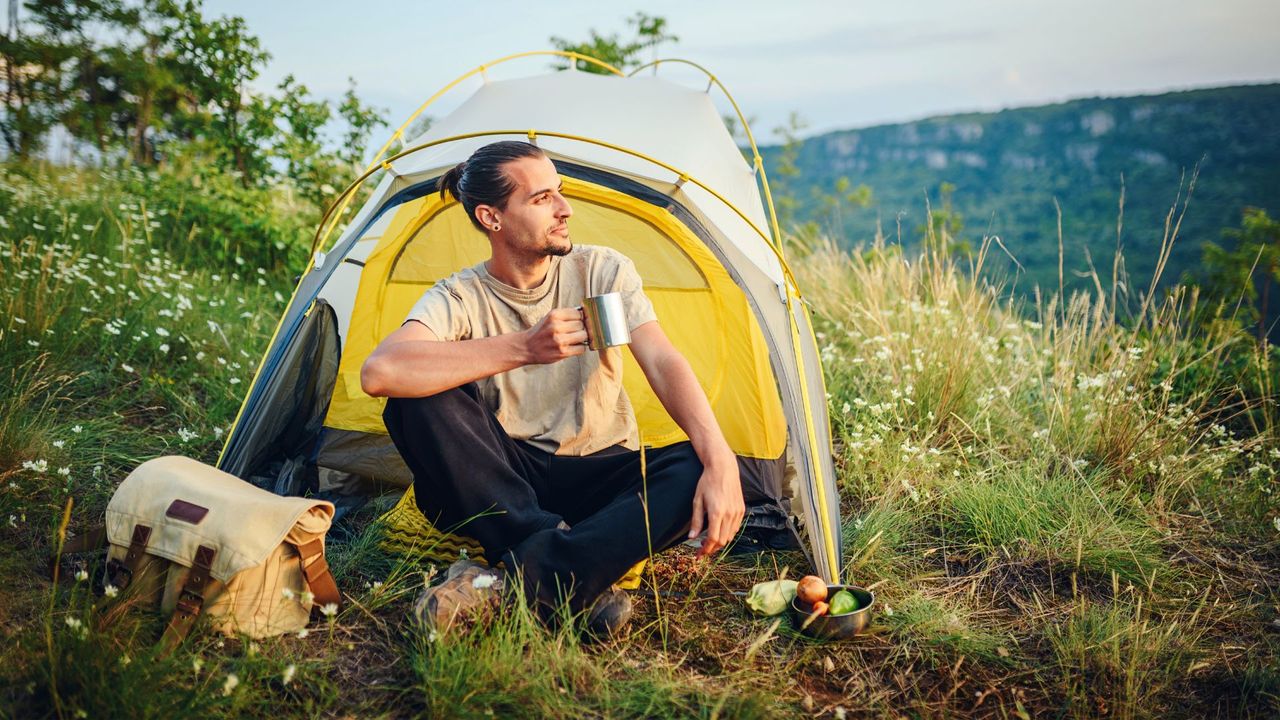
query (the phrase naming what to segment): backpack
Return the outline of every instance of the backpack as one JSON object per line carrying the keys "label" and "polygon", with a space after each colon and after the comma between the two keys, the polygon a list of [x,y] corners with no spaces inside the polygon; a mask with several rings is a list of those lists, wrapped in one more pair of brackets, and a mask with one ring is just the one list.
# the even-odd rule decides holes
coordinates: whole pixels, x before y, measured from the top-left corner
{"label": "backpack", "polygon": [[103,587],[108,595],[127,596],[171,616],[160,643],[169,651],[184,640],[198,616],[205,615],[215,629],[229,635],[239,633],[258,638],[298,631],[306,626],[315,608],[331,615],[342,601],[324,555],[324,538],[335,513],[329,501],[275,495],[222,471],[188,458],[171,456],[150,460],[137,467],[119,486],[107,506],[105,527],[69,542],[62,552],[82,551],[106,543],[109,547]]}

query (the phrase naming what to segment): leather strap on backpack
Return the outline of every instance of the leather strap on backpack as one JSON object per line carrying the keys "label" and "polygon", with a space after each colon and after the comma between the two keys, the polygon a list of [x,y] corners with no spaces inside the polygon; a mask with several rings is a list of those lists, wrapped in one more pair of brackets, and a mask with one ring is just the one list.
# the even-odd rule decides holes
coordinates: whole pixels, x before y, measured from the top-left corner
{"label": "leather strap on backpack", "polygon": [[341,597],[324,555],[324,544],[320,537],[307,543],[296,546],[302,566],[302,571],[309,588],[315,599],[313,609],[322,607],[327,604],[341,605]]}
{"label": "leather strap on backpack", "polygon": [[139,523],[134,526],[129,546],[124,560],[112,560],[107,563],[107,577],[108,583],[121,590],[128,587],[146,554],[146,548],[152,531],[150,527]]}
{"label": "leather strap on backpack", "polygon": [[189,633],[202,608],[204,600],[204,590],[211,576],[211,568],[216,552],[213,548],[201,544],[198,548],[177,601],[177,606],[160,640],[161,656],[166,655],[182,643]]}
{"label": "leather strap on backpack", "polygon": [[59,564],[63,555],[83,553],[103,549],[108,545],[108,541],[105,526],[100,525],[94,527],[82,534],[67,540],[63,545],[60,554],[52,554],[49,559],[47,570],[47,577],[54,580],[55,570]]}

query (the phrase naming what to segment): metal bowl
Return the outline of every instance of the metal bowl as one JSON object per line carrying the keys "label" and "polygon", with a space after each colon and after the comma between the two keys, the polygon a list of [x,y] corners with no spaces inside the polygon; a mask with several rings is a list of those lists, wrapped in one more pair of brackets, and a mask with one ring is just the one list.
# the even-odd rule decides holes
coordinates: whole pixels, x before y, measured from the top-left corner
{"label": "metal bowl", "polygon": [[851,591],[859,604],[859,609],[853,612],[840,615],[825,615],[812,617],[800,607],[800,600],[796,598],[792,600],[790,608],[794,627],[807,636],[823,639],[843,639],[852,637],[863,631],[869,623],[875,598],[874,593],[861,587],[850,585],[828,585],[828,599],[841,589]]}

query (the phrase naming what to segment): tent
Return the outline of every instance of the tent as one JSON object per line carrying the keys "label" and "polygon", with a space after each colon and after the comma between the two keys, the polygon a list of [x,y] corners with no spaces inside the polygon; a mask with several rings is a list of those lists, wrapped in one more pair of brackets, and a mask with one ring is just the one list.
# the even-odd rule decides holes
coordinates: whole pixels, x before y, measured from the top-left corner
{"label": "tent", "polygon": [[[433,282],[488,257],[488,244],[452,198],[442,201],[436,187],[441,175],[485,143],[518,138],[537,144],[555,163],[574,211],[571,226],[575,242],[614,247],[634,259],[666,333],[690,361],[734,452],[780,468],[782,503],[798,498],[800,527],[815,572],[837,582],[841,565],[840,522],[822,370],[808,310],[782,255],[765,172],[753,140],[750,164],[732,138],[710,92],[724,87],[708,72],[706,86],[693,88],[659,77],[658,66],[701,67],[672,59],[630,75],[576,53],[544,52],[515,55],[468,72],[429,100],[393,136],[366,173],[342,194],[318,229],[313,253],[254,377],[218,463],[221,469],[283,493],[364,487],[370,482],[402,488],[412,483],[380,420],[384,400],[365,395],[360,389],[359,367],[380,340],[399,326],[410,307]],[[646,446],[661,446],[686,439],[656,399],[628,352],[624,380]],[[405,129],[437,98],[468,80],[480,81],[477,90],[418,137],[404,138]],[[525,77],[490,79],[492,67],[519,57],[567,56],[572,68]],[[347,208],[364,183],[376,184],[355,213]],[[607,69],[608,75],[576,70],[586,61]],[[391,156],[396,141],[405,149]]]}

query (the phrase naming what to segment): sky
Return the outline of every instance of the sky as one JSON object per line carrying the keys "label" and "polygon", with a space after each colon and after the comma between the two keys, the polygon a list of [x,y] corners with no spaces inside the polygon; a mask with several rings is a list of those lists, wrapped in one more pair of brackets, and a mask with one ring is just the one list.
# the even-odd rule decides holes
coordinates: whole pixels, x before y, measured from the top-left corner
{"label": "sky", "polygon": [[[734,95],[763,145],[794,111],[807,125],[802,135],[917,119],[942,114],[1044,104],[1082,97],[1130,95],[1200,87],[1280,81],[1280,3],[1275,0],[1222,0],[1194,3],[1176,0],[966,0],[902,0],[895,2],[789,0],[783,3],[748,0],[649,0],[642,4],[576,0],[534,3],[505,0],[434,2],[399,0],[205,0],[207,15],[240,15],[273,56],[256,86],[265,91],[291,73],[319,97],[337,99],[354,77],[361,99],[385,111],[394,128],[436,91],[469,70],[507,54],[552,48],[550,36],[584,42],[592,31],[632,36],[626,20],[638,10],[665,18],[679,42],[662,47],[659,56],[690,59],[710,69]],[[544,72],[550,61],[535,57],[498,67],[492,78]],[[454,91],[427,113],[439,116],[466,97],[476,80]],[[667,65],[661,75],[704,88],[705,81]]]}

